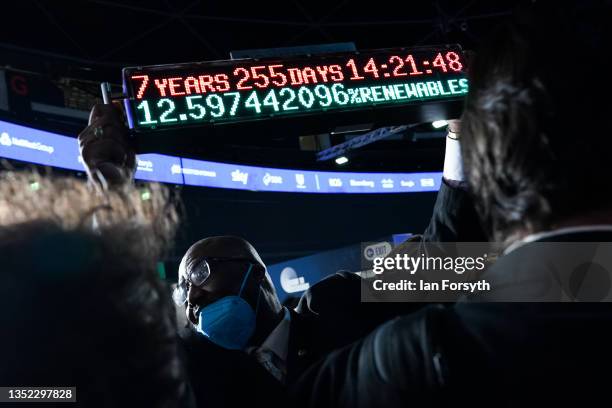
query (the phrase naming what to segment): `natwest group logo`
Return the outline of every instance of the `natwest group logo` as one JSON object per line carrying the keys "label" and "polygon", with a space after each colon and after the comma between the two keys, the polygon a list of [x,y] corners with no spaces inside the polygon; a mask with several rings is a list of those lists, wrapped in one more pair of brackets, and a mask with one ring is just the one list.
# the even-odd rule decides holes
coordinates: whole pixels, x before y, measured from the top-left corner
{"label": "natwest group logo", "polygon": [[244,185],[246,185],[248,181],[248,176],[250,175],[246,172],[242,172],[238,169],[237,169],[230,173],[232,174],[231,175],[232,181],[236,182],[240,182]]}
{"label": "natwest group logo", "polygon": [[29,140],[25,139],[21,139],[16,137],[12,137],[6,132],[2,132],[0,135],[0,145],[8,147],[16,146],[18,147],[45,152],[52,155],[55,150],[53,146],[46,145],[42,143],[38,142],[33,142]]}
{"label": "natwest group logo", "polygon": [[7,132],[4,132],[0,134],[0,144],[6,146],[10,146],[12,145],[12,141],[11,138]]}
{"label": "natwest group logo", "polygon": [[281,176],[276,176],[269,174],[271,173],[266,172],[262,180],[263,180],[264,185],[269,186],[267,185],[274,184],[282,184],[283,180]]}

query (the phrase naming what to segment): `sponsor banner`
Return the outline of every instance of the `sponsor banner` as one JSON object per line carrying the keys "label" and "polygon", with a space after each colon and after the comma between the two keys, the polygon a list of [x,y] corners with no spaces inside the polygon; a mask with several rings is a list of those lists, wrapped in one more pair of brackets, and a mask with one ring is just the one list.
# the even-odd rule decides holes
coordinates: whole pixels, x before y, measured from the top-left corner
{"label": "sponsor banner", "polygon": [[24,161],[49,166],[73,170],[79,170],[83,171],[84,167],[80,160],[78,145],[75,139],[70,137],[58,135],[53,133],[26,127],[6,122],[0,121],[0,157]]}
{"label": "sponsor banner", "polygon": [[135,178],[141,180],[162,182],[164,183],[183,184],[183,176],[180,172],[176,172],[176,166],[181,167],[181,159],[177,157],[158,154],[142,154],[137,157],[137,170],[135,174]]}
{"label": "sponsor banner", "polygon": [[350,246],[317,253],[309,256],[294,259],[271,265],[267,268],[280,300],[283,301],[288,297],[295,296],[300,297],[302,293],[321,280],[340,271],[352,272],[359,271],[360,265],[360,246],[358,244]]}
{"label": "sponsor banner", "polygon": [[[196,186],[259,191],[302,193],[401,193],[438,191],[442,173],[375,173],[323,172],[248,166],[199,160],[156,154],[139,155],[135,179]],[[79,152],[75,137],[70,137],[7,122],[0,121],[0,157],[71,170],[85,171]]]}
{"label": "sponsor banner", "polygon": [[[280,299],[282,301],[291,296],[301,296],[303,292],[321,280],[338,272],[354,273],[363,277],[373,275],[372,271],[374,259],[387,257],[397,245],[390,243],[398,239],[409,237],[413,234],[404,233],[393,235],[377,242],[371,242],[366,245],[356,244],[340,248],[324,251],[311,255],[289,260],[268,266],[268,270]],[[368,266],[364,268],[364,262],[368,262]]]}

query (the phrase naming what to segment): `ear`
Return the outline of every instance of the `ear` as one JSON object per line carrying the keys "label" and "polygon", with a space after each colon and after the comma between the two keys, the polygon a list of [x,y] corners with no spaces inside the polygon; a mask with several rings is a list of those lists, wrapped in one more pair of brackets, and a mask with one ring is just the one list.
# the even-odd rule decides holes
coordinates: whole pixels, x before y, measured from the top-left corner
{"label": "ear", "polygon": [[266,268],[261,265],[257,264],[253,264],[252,273],[255,279],[260,283],[265,279],[266,275]]}

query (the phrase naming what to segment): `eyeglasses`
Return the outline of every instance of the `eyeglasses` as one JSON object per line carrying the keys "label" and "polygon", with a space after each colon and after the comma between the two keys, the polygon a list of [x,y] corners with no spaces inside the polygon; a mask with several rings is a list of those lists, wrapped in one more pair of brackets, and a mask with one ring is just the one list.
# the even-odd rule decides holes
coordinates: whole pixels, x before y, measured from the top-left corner
{"label": "eyeglasses", "polygon": [[189,288],[190,286],[201,287],[209,278],[211,274],[211,262],[214,264],[218,263],[233,262],[241,262],[249,264],[253,264],[251,260],[240,258],[203,258],[196,266],[191,269],[183,281],[178,283],[172,294],[174,302],[178,305],[184,305],[187,301]]}

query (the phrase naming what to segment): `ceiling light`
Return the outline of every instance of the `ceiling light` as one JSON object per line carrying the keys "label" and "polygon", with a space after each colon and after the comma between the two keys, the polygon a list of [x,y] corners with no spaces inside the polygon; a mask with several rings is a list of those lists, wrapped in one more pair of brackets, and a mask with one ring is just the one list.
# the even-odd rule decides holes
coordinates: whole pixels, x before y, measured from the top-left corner
{"label": "ceiling light", "polygon": [[445,120],[437,120],[432,122],[432,126],[437,129],[445,126],[449,123]]}
{"label": "ceiling light", "polygon": [[335,159],[336,164],[341,165],[345,164],[350,160],[345,156],[340,156]]}

